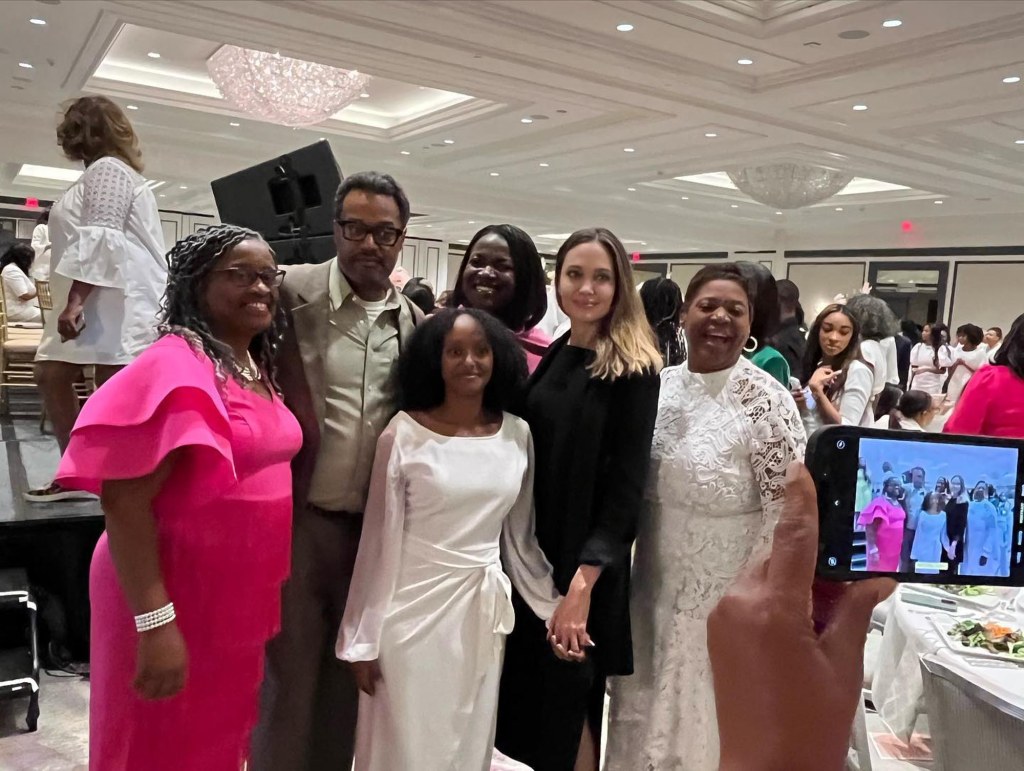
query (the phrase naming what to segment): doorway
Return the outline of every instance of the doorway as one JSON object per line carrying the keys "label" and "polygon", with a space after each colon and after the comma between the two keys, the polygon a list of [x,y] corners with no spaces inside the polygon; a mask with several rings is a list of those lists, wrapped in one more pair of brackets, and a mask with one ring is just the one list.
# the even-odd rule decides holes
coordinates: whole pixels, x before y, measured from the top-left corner
{"label": "doorway", "polygon": [[868,267],[868,281],[873,288],[873,294],[886,301],[900,319],[910,319],[920,325],[943,319],[949,268],[948,262],[887,262],[871,262]]}

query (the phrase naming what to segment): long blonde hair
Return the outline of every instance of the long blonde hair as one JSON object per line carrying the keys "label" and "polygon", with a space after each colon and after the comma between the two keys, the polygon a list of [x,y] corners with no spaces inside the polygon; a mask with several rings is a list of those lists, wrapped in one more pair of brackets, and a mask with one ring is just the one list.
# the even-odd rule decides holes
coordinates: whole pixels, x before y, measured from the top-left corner
{"label": "long blonde hair", "polygon": [[590,368],[593,377],[612,381],[620,376],[660,371],[663,362],[638,293],[635,289],[632,269],[623,244],[612,232],[604,228],[588,228],[576,231],[562,244],[556,256],[555,271],[556,296],[561,308],[562,304],[559,288],[560,278],[566,255],[575,247],[585,243],[598,243],[605,249],[612,263],[615,276],[615,291],[610,312],[602,321],[596,348],[596,356]]}
{"label": "long blonde hair", "polygon": [[116,157],[140,173],[143,169],[139,140],[128,118],[118,105],[105,96],[85,96],[75,100],[67,106],[57,130],[57,138],[68,160],[83,161],[87,167],[100,158],[108,156]]}

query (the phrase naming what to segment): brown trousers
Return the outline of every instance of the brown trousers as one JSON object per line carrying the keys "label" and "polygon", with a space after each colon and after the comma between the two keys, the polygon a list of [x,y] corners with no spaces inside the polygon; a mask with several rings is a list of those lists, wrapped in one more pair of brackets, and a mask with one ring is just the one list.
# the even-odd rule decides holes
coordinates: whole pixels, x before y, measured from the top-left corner
{"label": "brown trousers", "polygon": [[252,739],[252,771],[335,771],[352,767],[359,693],[349,666],[335,657],[335,644],[351,581],[362,526],[362,515],[346,513],[328,514],[312,507],[297,514],[293,528],[292,572],[283,592],[281,632],[268,644],[266,670],[261,697],[260,718]]}

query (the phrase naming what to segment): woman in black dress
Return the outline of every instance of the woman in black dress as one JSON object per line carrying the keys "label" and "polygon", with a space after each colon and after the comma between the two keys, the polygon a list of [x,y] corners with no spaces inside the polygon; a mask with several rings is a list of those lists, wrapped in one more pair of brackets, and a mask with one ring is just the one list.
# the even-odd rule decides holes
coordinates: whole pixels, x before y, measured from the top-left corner
{"label": "woman in black dress", "polygon": [[947,555],[949,566],[945,572],[952,575],[957,574],[959,566],[963,559],[969,501],[963,476],[955,475],[950,478],[949,489],[949,500],[945,508],[947,519],[947,535],[950,545]]}
{"label": "woman in black dress", "polygon": [[[508,640],[499,700],[497,749],[539,771],[568,771],[597,768],[606,676],[631,674],[633,664],[628,602],[631,547],[642,505],[658,398],[661,357],[638,296],[625,248],[611,232],[600,228],[577,231],[559,248],[555,269],[556,297],[571,322],[571,331],[553,344],[529,383],[525,410],[534,438],[536,463],[535,494],[537,538],[553,568],[556,587],[566,596],[551,620],[547,644],[543,626],[516,596],[516,626]],[[577,661],[568,663],[555,656],[552,645]]]}

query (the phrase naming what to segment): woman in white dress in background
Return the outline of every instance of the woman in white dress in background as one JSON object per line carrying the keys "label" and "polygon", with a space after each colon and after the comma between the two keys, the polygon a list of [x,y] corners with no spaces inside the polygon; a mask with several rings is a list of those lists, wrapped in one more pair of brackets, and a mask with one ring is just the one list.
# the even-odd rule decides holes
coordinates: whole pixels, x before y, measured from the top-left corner
{"label": "woman in white dress in background", "polygon": [[29,274],[32,279],[44,281],[49,280],[51,255],[51,244],[48,225],[50,209],[44,209],[38,218],[31,237],[31,248],[33,249],[34,257]]}
{"label": "woman in white dress in background", "polygon": [[504,411],[526,381],[526,359],[512,333],[493,317],[474,309],[442,310],[420,325],[398,363],[402,408],[379,439],[354,574],[337,645],[337,657],[352,663],[360,693],[355,760],[356,771],[484,771],[490,767],[495,730],[498,689],[506,637],[514,626],[510,579],[533,612],[546,622],[560,601],[548,564],[534,534],[532,440],[526,422]]}
{"label": "woman in white dress in background", "polygon": [[1002,544],[1002,539],[997,520],[997,510],[989,499],[989,484],[980,481],[972,492],[967,515],[967,522],[965,538],[965,555],[959,569],[960,576],[995,576],[1001,565],[999,550]]}
{"label": "woman in white dress in background", "polygon": [[33,252],[29,246],[20,243],[12,245],[0,260],[0,280],[2,280],[7,322],[38,324],[41,320],[41,313],[38,303],[36,286],[28,274],[32,264]]}
{"label": "woman in white dress in background", "polygon": [[953,365],[953,353],[949,344],[949,334],[948,327],[940,322],[925,326],[925,334],[922,341],[914,346],[911,352],[911,379],[908,387],[926,392],[937,397],[941,397],[943,385],[946,379],[949,367]]}
{"label": "woman in white dress in background", "polygon": [[985,333],[981,328],[973,324],[965,324],[957,329],[957,337],[960,344],[953,356],[953,363],[949,371],[949,379],[946,396],[947,409],[951,410],[956,404],[974,373],[986,363],[989,355],[989,348],[983,344]]}
{"label": "woman in white dress in background", "polygon": [[[62,454],[66,447],[80,407],[74,388],[85,367],[94,366],[96,385],[100,386],[156,340],[157,317],[166,286],[168,270],[157,203],[141,174],[142,165],[138,139],[127,117],[115,103],[102,96],[89,96],[76,99],[66,110],[57,131],[58,142],[69,159],[84,162],[85,172],[50,209],[49,230],[52,246],[50,285],[55,310],[45,315],[43,336],[36,355],[35,377]],[[29,502],[46,502],[82,496],[55,483],[24,493]]]}
{"label": "woman in white dress in background", "polygon": [[805,433],[790,394],[781,384],[740,356],[745,345],[753,348],[762,315],[754,289],[734,263],[704,267],[692,280],[686,292],[685,327],[688,357],[683,365],[663,370],[649,481],[650,515],[640,523],[634,564],[632,605],[635,675],[613,679],[607,768],[616,771],[712,771],[718,768],[719,750],[714,693],[707,651],[707,616],[738,572],[744,568],[756,548],[767,544],[781,507],[787,466],[804,455]]}

